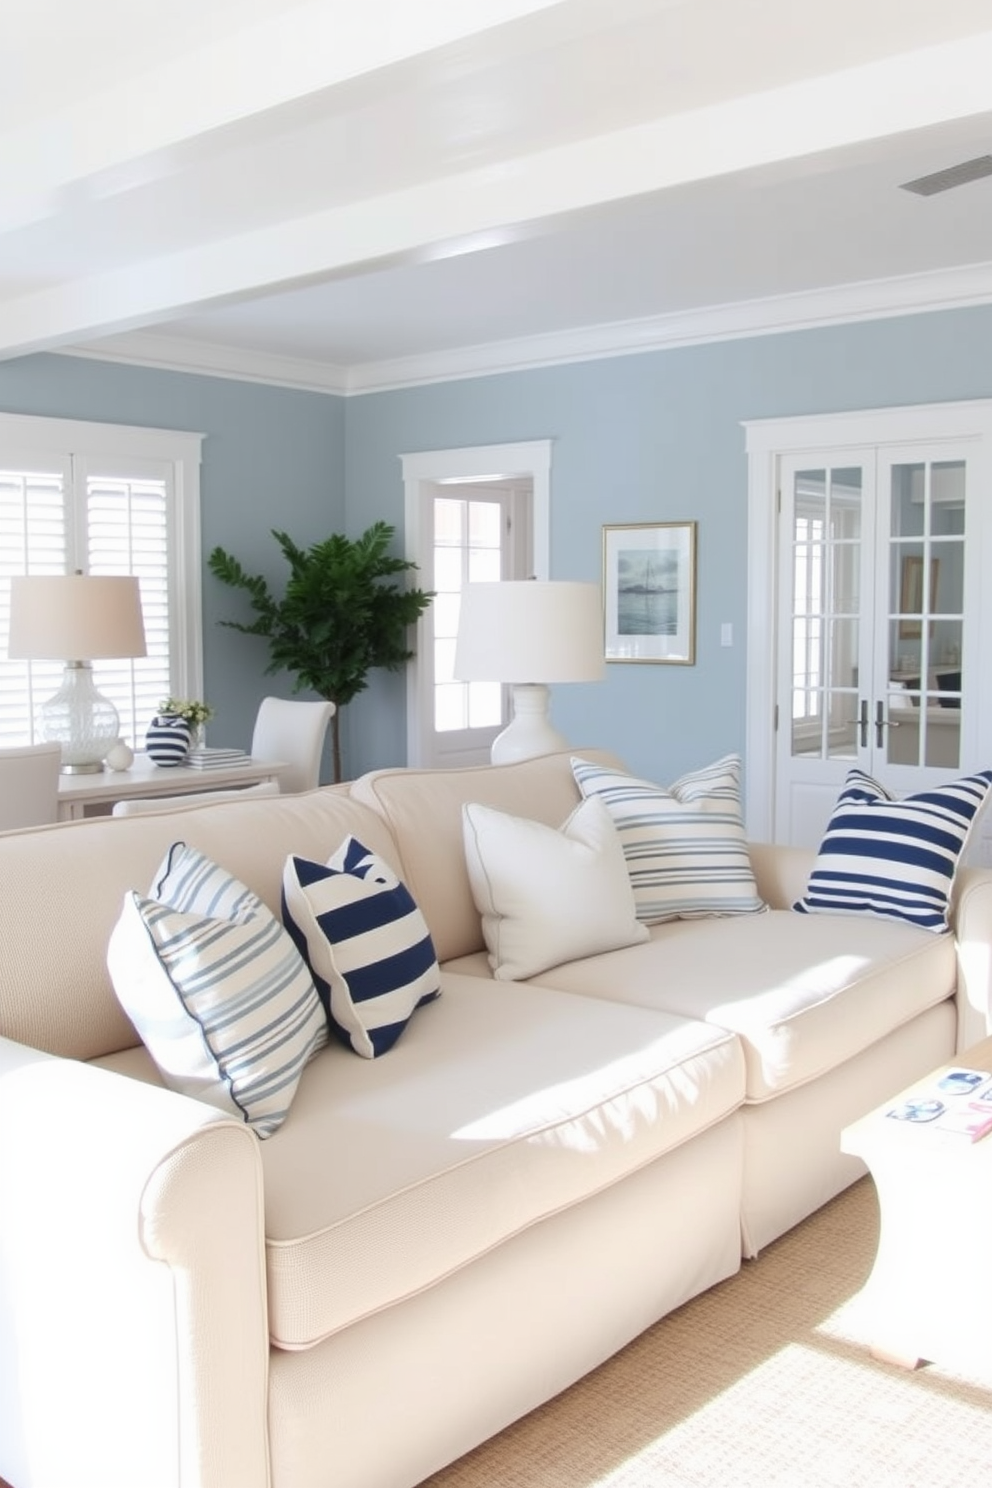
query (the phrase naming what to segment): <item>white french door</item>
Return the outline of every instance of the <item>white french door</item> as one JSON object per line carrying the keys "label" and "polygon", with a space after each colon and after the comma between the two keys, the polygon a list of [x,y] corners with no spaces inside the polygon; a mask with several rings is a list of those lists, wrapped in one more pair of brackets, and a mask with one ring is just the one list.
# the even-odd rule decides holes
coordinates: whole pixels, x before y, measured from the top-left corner
{"label": "white french door", "polygon": [[[773,604],[753,599],[761,583],[756,533],[752,533],[749,653],[749,830],[777,841],[816,846],[849,770],[857,765],[900,796],[992,763],[992,712],[982,680],[990,650],[983,558],[992,529],[984,514],[991,500],[989,404],[899,410],[748,426],[752,460],[752,518],[760,532],[763,520],[774,565]],[[759,482],[771,483],[770,506],[758,498]],[[766,658],[770,676],[762,686],[761,666]],[[861,436],[844,444],[842,434]],[[757,711],[764,699],[767,720]]]}
{"label": "white french door", "polygon": [[873,452],[815,451],[782,458],[778,586],[784,618],[779,637],[776,819],[792,843],[817,843],[848,770],[856,764],[902,795],[960,772],[961,722],[968,678],[963,661],[968,459],[938,446]]}

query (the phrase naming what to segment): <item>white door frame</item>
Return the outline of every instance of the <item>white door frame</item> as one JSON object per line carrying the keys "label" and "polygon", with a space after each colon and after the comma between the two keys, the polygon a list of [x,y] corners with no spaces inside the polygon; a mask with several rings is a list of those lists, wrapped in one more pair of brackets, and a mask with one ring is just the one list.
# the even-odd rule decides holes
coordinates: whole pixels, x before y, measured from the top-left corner
{"label": "white door frame", "polygon": [[[479,480],[513,477],[529,478],[532,491],[532,544],[534,576],[544,580],[550,575],[550,484],[552,443],[551,439],[508,444],[479,446],[413,453],[401,455],[405,495],[405,558],[422,567],[424,539],[423,513],[428,489],[437,481]],[[427,745],[418,663],[424,640],[424,623],[422,617],[416,626],[415,657],[407,669],[407,764],[422,765],[426,757]]]}
{"label": "white door frame", "polygon": [[[744,421],[748,462],[748,600],[746,712],[746,824],[751,840],[772,841],[775,833],[775,734],[777,606],[779,477],[780,457],[810,449],[862,449],[868,453],[886,445],[926,444],[941,440],[976,440],[974,499],[969,501],[969,544],[983,553],[992,538],[992,399],[880,408],[833,414]],[[992,584],[980,584],[970,588],[967,608],[976,610],[978,636],[992,636]],[[975,702],[977,738],[992,742],[992,689],[985,688]],[[975,676],[985,657],[972,656],[969,666]]]}

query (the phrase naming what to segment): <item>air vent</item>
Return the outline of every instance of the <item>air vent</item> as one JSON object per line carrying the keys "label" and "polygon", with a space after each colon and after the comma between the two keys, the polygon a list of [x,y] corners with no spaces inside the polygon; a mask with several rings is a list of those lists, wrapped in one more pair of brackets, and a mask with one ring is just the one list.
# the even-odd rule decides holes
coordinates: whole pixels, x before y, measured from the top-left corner
{"label": "air vent", "polygon": [[992,155],[987,154],[903,184],[900,188],[924,196],[928,196],[956,188],[960,186],[992,175]]}

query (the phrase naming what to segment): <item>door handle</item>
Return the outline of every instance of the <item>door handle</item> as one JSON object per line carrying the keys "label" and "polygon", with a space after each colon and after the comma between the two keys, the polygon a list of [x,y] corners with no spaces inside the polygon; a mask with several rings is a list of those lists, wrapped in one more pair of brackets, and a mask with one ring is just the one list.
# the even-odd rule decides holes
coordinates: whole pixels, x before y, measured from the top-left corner
{"label": "door handle", "polygon": [[862,699],[860,703],[859,717],[860,743],[862,749],[866,748],[868,744],[868,730],[869,726],[868,709],[868,703],[866,699]]}
{"label": "door handle", "polygon": [[886,726],[892,729],[900,727],[900,720],[885,719],[885,706],[882,700],[877,700],[876,707],[875,725],[876,731],[876,745],[881,748],[883,741],[883,731]]}

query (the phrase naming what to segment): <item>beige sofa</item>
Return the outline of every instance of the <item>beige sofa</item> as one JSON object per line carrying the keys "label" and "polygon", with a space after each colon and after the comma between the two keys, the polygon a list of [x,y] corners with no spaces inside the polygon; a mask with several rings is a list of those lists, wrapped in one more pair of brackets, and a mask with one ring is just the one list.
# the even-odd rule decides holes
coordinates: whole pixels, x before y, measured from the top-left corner
{"label": "beige sofa", "polygon": [[[307,795],[178,808],[174,813],[73,823],[0,837],[0,1477],[31,1488],[408,1488],[583,1375],[654,1321],[719,1280],[861,1173],[837,1144],[844,1123],[991,1028],[992,873],[961,874],[952,937],[864,918],[795,915],[788,906],[803,889],[810,855],[757,845],[750,852],[767,913],[660,924],[647,942],[553,968],[523,984],[492,979],[460,838],[462,803],[477,802],[557,827],[579,801],[566,755],[514,765],[456,772],[387,771]],[[170,844],[184,840],[230,870],[278,912],[282,866],[289,852],[323,862],[349,833],[393,864],[425,913],[443,969],[443,995],[417,1011],[393,1050],[369,1062],[334,1042],[307,1065],[286,1122],[268,1141],[212,1107],[165,1089],[110,987],[105,951],[127,890],[145,890]]]}

